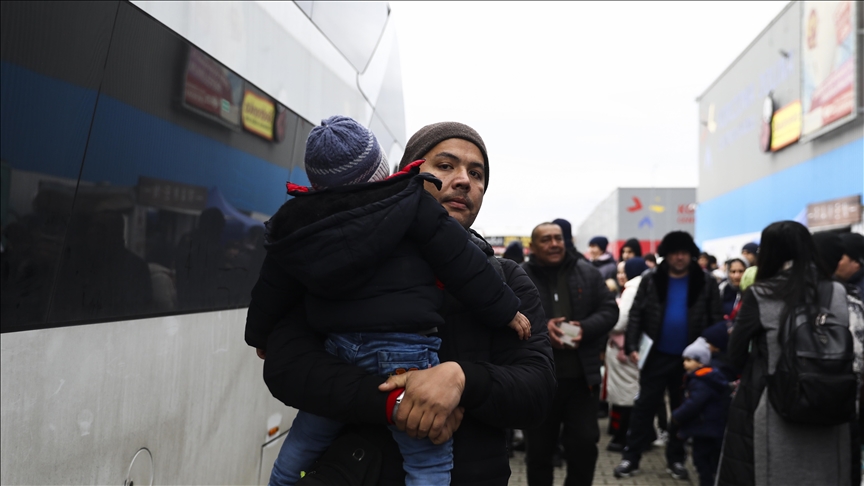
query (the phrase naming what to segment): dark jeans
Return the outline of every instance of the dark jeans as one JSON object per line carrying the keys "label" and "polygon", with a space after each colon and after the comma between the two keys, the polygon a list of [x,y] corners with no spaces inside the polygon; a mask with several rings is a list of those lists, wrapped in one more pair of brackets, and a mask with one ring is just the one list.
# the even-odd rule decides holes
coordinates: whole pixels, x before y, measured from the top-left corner
{"label": "dark jeans", "polygon": [[721,451],[722,438],[716,438],[694,437],[692,447],[693,461],[698,473],[700,486],[714,486]]}
{"label": "dark jeans", "polygon": [[592,391],[584,378],[576,379],[559,379],[557,392],[550,413],[542,424],[537,428],[525,430],[528,484],[532,486],[545,486],[553,484],[553,464],[552,459],[557,447],[562,423],[563,427],[562,441],[564,455],[567,465],[567,472],[565,486],[588,485],[592,484],[598,453],[597,445],[600,435],[597,414],[599,404],[598,395]]}
{"label": "dark jeans", "polygon": [[[681,404],[683,397],[682,390],[684,371],[681,357],[652,350],[640,374],[640,390],[631,413],[630,426],[627,437],[627,447],[622,455],[623,459],[638,464],[643,451],[647,450],[656,437],[653,425],[654,417],[663,401],[664,391],[668,390],[671,410],[675,409]],[[666,448],[666,459],[668,464],[678,462],[685,463],[686,457],[683,441],[677,437],[678,425],[670,421],[668,433],[669,437]]]}

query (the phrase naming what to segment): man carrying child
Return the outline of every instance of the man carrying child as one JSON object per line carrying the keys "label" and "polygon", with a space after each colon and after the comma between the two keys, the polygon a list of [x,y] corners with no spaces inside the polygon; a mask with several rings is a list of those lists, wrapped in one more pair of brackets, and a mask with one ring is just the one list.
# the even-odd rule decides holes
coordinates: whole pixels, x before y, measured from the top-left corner
{"label": "man carrying child", "polygon": [[[440,338],[440,365],[396,375],[388,380],[327,353],[321,336],[311,329],[307,305],[294,306],[277,325],[266,341],[265,379],[274,396],[293,407],[345,423],[381,452],[382,462],[378,484],[404,484],[403,457],[385,426],[391,420],[411,437],[428,438],[437,444],[454,437],[452,484],[508,484],[509,466],[504,435],[504,427],[526,428],[537,424],[545,415],[555,387],[548,339],[536,290],[519,266],[509,261],[496,262],[505,281],[521,302],[518,309],[531,322],[530,338],[523,342],[507,326],[490,328],[478,323],[475,310],[464,306],[445,290],[444,303],[438,312],[444,319],[430,335]],[[410,139],[400,166],[404,168],[416,159],[424,159],[419,171],[430,173],[442,182],[440,186],[431,181],[425,183],[426,189],[463,228],[468,229],[477,216],[488,183],[489,165],[484,143],[476,132],[463,124],[449,122],[426,126]],[[473,233],[468,244],[475,244],[490,258],[492,254],[490,245]],[[405,388],[397,413],[388,399],[400,386]]]}

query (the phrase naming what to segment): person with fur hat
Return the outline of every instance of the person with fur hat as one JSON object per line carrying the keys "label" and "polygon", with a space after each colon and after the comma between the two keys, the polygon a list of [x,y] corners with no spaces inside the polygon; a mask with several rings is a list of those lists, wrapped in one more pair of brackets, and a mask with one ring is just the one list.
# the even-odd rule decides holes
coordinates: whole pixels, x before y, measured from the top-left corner
{"label": "person with fur hat", "polygon": [[692,438],[693,461],[698,473],[700,486],[713,486],[718,466],[723,438],[730,402],[730,389],[726,377],[718,370],[711,366],[711,352],[705,339],[700,337],[684,349],[682,353],[685,376],[685,397],[680,406],[672,411],[672,420],[678,427],[678,436],[682,439]]}
{"label": "person with fur hat", "polygon": [[[434,283],[435,276],[464,304],[475,311],[478,322],[491,328],[508,325],[523,339],[530,337],[530,323],[518,310],[519,300],[487,261],[484,253],[469,241],[469,235],[423,187],[426,182],[441,183],[431,175],[419,173],[419,161],[388,180],[386,159],[373,133],[349,117],[332,116],[311,131],[306,146],[306,169],[314,190],[289,184],[289,194],[295,197],[285,203],[267,224],[267,257],[252,295],[247,330],[254,345],[258,334],[270,334],[260,326],[268,323],[270,328],[304,297],[309,323],[327,336],[326,347],[335,355],[384,376],[413,368],[436,366],[440,338],[428,335],[428,330],[443,322],[437,312],[442,291]],[[273,468],[270,484],[294,484],[340,433],[344,423],[303,411],[298,412]],[[405,458],[406,484],[448,484],[452,460],[451,443],[435,444],[428,439],[414,439],[393,427],[394,436]],[[431,252],[426,246],[440,241],[447,244]],[[385,305],[395,295],[401,297],[398,304]],[[394,361],[385,356],[399,356]]]}
{"label": "person with fur hat", "polygon": [[[475,484],[506,485],[509,479],[509,461],[504,436],[504,427],[532,427],[544,418],[555,390],[555,378],[542,309],[534,286],[515,262],[495,258],[491,246],[469,229],[479,211],[488,182],[488,157],[481,137],[473,129],[461,123],[447,122],[422,127],[408,142],[399,168],[410,174],[369,185],[397,192],[396,184],[418,184],[426,189],[416,195],[435,202],[469,235],[459,243],[434,230],[428,243],[418,248],[425,254],[481,250],[481,259],[494,269],[499,285],[511,288],[521,303],[518,309],[532,323],[529,340],[520,340],[509,328],[483,326],[479,307],[462,305],[454,296],[466,291],[445,282],[436,318],[423,311],[434,325],[417,330],[417,338],[440,338],[439,364],[384,377],[331,355],[314,325],[308,293],[303,304],[291,309],[268,337],[263,376],[272,394],[287,405],[348,424],[338,442],[350,448],[359,443],[370,457],[380,457],[380,466],[367,481],[383,485],[406,484],[405,458],[387,427],[391,422],[411,438],[429,438],[434,444],[454,440],[450,484]],[[401,278],[422,278],[423,286],[407,294],[395,292],[392,286],[367,287],[385,299],[366,315],[355,313],[346,322],[373,317],[379,312],[421,308],[406,299],[446,276],[411,266],[398,272]],[[323,481],[325,472],[356,465],[356,460],[334,444],[319,461],[316,477]],[[376,245],[350,245],[351,251],[370,258],[380,258],[383,249]],[[330,189],[335,205],[346,203],[346,195],[364,184]],[[418,213],[415,223],[421,226],[441,220],[440,216]],[[371,240],[382,227],[357,222]],[[298,216],[317,219],[318,208]],[[386,208],[385,200],[372,199],[374,207]],[[401,248],[404,263],[410,263],[408,248]],[[296,199],[314,200],[299,194]],[[346,252],[333,252],[335,258]],[[452,271],[457,274],[465,271],[461,268]]]}
{"label": "person with fur hat", "polygon": [[[653,418],[663,399],[664,391],[668,390],[671,409],[677,408],[681,403],[682,397],[680,387],[684,372],[680,357],[684,349],[699,337],[704,329],[722,319],[721,306],[717,281],[709,274],[704,272],[695,260],[700,252],[690,235],[682,231],[673,231],[664,236],[657,251],[664,260],[654,269],[644,274],[630,311],[625,344],[625,348],[633,363],[639,362],[639,349],[643,334],[653,341],[640,373],[640,392],[632,411],[627,447],[622,454],[622,461],[614,470],[615,477],[629,477],[638,471],[642,453],[649,448],[654,436]],[[688,472],[685,466],[686,454],[682,440],[676,436],[676,424],[670,424],[669,437],[666,447],[667,471],[676,479],[687,479]]]}

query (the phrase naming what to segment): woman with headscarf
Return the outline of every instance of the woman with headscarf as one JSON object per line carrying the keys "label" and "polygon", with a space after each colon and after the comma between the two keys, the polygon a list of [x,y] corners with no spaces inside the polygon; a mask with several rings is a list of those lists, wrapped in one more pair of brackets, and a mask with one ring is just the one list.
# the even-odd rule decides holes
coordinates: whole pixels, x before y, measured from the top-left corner
{"label": "woman with headscarf", "polygon": [[623,289],[619,306],[619,319],[615,326],[610,333],[610,337],[605,354],[605,366],[607,377],[607,399],[611,406],[610,421],[614,439],[607,445],[607,450],[615,452],[621,452],[626,445],[626,434],[629,427],[630,413],[639,390],[639,371],[637,365],[628,359],[624,350],[625,334],[627,327],[629,313],[642,278],[641,274],[649,268],[641,257],[632,257],[624,263],[624,269],[627,279]]}
{"label": "woman with headscarf", "polygon": [[[830,276],[818,259],[813,239],[806,227],[794,221],[782,221],[770,225],[763,230],[758,258],[758,269],[755,283],[743,293],[741,307],[728,343],[728,358],[731,365],[743,371],[738,389],[731,405],[718,472],[717,485],[727,485],[852,484],[850,453],[850,424],[828,425],[805,424],[789,421],[781,416],[768,398],[768,379],[775,374],[782,353],[781,328],[786,324],[791,312],[805,302],[818,302],[820,294],[831,288],[831,297],[826,306],[838,323],[848,325],[849,318],[844,287],[839,283],[830,281]],[[843,400],[839,397],[822,397],[829,400]]]}
{"label": "woman with headscarf", "polygon": [[745,259],[741,258],[732,258],[725,262],[726,272],[727,278],[719,284],[719,290],[722,303],[723,316],[727,319],[731,319],[730,316],[740,300],[741,292],[740,288],[741,280],[747,267],[747,263]]}

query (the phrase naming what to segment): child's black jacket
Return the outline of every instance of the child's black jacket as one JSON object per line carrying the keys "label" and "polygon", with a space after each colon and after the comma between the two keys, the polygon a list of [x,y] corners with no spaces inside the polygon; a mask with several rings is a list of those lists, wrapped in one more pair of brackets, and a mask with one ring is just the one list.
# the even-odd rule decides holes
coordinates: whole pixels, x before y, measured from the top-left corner
{"label": "child's black jacket", "polygon": [[253,289],[246,327],[246,341],[250,346],[266,349],[267,336],[292,306],[304,301],[309,324],[318,332],[414,332],[428,330],[444,322],[437,312],[443,301],[443,293],[435,278],[472,310],[481,323],[491,326],[506,326],[515,315],[521,302],[487,261],[487,256],[469,238],[468,232],[423,188],[426,181],[440,186],[440,181],[430,174],[413,169],[380,182],[352,185],[305,193],[293,191],[295,197],[284,204],[268,223],[267,253],[258,281]]}

